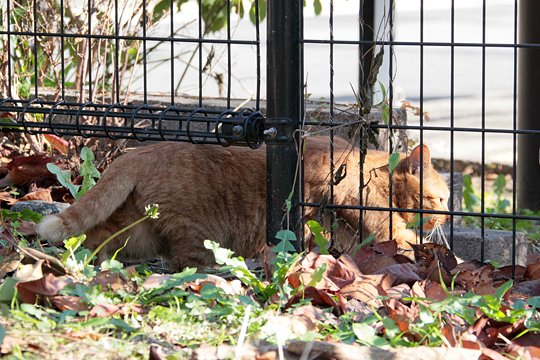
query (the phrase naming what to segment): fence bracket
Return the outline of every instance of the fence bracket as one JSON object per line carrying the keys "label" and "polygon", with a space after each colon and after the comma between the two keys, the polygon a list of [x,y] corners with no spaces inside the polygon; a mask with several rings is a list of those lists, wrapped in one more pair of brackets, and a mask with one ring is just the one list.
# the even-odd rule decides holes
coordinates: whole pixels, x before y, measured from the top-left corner
{"label": "fence bracket", "polygon": [[275,118],[267,118],[265,122],[263,134],[266,143],[284,143],[288,142],[293,141],[292,134],[294,130],[293,125],[294,124],[292,120],[288,118],[284,117],[277,117]]}

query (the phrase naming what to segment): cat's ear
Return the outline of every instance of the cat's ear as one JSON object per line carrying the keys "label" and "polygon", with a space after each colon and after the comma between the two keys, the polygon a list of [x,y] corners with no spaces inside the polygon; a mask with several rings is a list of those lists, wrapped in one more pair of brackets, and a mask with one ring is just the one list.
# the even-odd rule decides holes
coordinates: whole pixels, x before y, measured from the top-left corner
{"label": "cat's ear", "polygon": [[[427,169],[431,167],[431,159],[430,152],[429,148],[425,145],[419,146],[414,147],[408,159],[409,163],[409,170],[412,174],[416,174],[420,172],[420,167],[423,167],[423,169]],[[423,156],[423,159],[420,157]]]}

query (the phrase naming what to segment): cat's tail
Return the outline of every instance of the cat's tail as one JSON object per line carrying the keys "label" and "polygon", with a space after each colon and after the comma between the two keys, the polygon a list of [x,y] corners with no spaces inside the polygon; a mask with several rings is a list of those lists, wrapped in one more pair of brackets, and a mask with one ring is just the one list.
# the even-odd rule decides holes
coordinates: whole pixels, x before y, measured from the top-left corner
{"label": "cat's tail", "polygon": [[135,178],[129,174],[132,166],[128,167],[122,166],[125,155],[124,155],[111,164],[108,169],[94,187],[90,189],[87,193],[68,208],[60,213],[44,217],[37,227],[38,235],[47,240],[53,243],[57,243],[69,237],[82,234],[108,219],[126,200],[135,187]]}

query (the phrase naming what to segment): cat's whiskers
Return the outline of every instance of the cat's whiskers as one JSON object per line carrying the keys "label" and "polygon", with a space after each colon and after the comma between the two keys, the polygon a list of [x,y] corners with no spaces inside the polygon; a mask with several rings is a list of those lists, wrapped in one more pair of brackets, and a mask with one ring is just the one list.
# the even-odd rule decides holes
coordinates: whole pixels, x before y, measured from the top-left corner
{"label": "cat's whiskers", "polygon": [[443,229],[442,224],[438,221],[436,221],[433,227],[429,233],[425,236],[425,240],[429,242],[436,243],[444,244],[447,248],[450,248]]}

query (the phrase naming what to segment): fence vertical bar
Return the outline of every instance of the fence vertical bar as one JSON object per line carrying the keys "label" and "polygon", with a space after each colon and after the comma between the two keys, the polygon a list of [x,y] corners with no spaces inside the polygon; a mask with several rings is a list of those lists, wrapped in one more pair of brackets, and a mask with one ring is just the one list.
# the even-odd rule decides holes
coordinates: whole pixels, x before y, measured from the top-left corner
{"label": "fence vertical bar", "polygon": [[[300,209],[298,205],[298,183],[295,184],[298,156],[295,139],[296,135],[295,131],[298,127],[303,115],[302,68],[302,45],[301,47],[303,4],[302,0],[275,0],[267,2],[268,21],[267,26],[267,116],[270,121],[274,119],[289,119],[289,126],[283,128],[287,133],[289,141],[285,142],[279,142],[268,139],[266,143],[267,169],[267,213],[266,218],[267,224],[267,242],[274,243],[277,231],[286,228],[296,233],[298,239],[300,239]],[[286,202],[292,192],[291,207],[288,215],[284,210]],[[301,242],[297,241],[295,246],[298,251],[301,247]]]}
{"label": "fence vertical bar", "polygon": [[[540,109],[538,79],[540,79],[540,69],[538,65],[540,61],[540,49],[536,47],[519,48],[518,57],[518,129],[540,130],[540,123],[538,116]],[[536,210],[540,210],[540,188],[537,183],[540,176],[539,154],[540,144],[540,136],[523,134],[518,137],[517,178],[517,198],[518,208]],[[540,44],[540,32],[538,28],[538,20],[540,16],[540,2],[533,0],[520,0],[518,4],[519,10],[518,24],[519,28],[519,43]]]}

